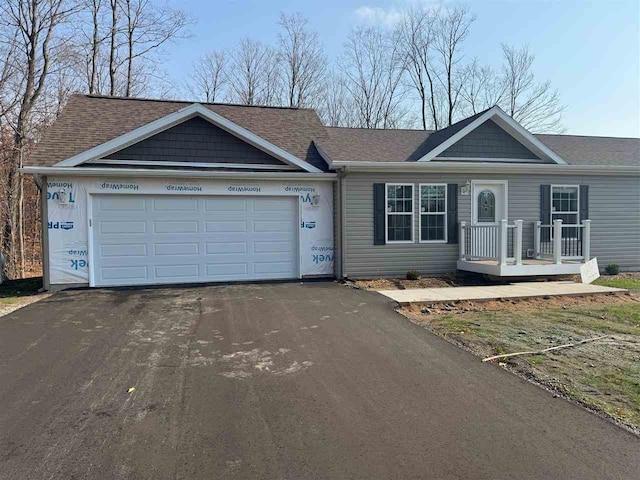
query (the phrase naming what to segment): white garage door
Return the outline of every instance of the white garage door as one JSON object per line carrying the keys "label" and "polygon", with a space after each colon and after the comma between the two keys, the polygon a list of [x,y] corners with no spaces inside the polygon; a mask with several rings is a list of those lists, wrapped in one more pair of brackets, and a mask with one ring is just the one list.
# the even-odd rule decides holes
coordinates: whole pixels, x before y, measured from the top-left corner
{"label": "white garage door", "polygon": [[110,286],[298,278],[298,197],[230,197],[121,195],[93,195],[92,200],[92,225],[93,244],[92,252],[94,286]]}

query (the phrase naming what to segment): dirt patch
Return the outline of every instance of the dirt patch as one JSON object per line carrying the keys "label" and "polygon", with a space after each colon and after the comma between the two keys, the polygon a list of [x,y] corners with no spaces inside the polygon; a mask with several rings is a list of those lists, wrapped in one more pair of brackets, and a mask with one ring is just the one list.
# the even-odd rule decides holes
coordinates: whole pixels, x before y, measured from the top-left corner
{"label": "dirt patch", "polygon": [[408,280],[404,278],[381,278],[361,280],[355,280],[351,283],[356,287],[368,290],[397,290],[423,288],[440,288],[464,286],[485,285],[493,285],[505,282],[492,282],[479,275],[470,275],[450,274],[437,277],[424,277],[417,280]]}
{"label": "dirt patch", "polygon": [[640,435],[640,301],[629,295],[614,295],[497,301],[479,303],[461,302],[454,304],[413,305],[400,309],[400,313],[436,334],[482,358],[490,356],[521,351],[536,350],[596,337],[606,336],[598,341],[541,355],[529,355],[498,360],[493,362],[561,396],[567,398],[607,417]]}

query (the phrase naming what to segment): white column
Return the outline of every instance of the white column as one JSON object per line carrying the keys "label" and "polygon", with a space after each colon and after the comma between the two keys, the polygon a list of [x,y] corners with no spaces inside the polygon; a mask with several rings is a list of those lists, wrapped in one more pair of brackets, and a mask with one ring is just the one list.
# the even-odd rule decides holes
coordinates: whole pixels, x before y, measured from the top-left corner
{"label": "white column", "polygon": [[465,257],[465,232],[466,224],[465,220],[460,222],[459,233],[459,259],[464,261]]}
{"label": "white column", "polygon": [[507,219],[503,219],[499,221],[498,240],[498,265],[503,266],[507,264],[507,244],[508,240],[507,233],[508,235]]}
{"label": "white column", "polygon": [[541,256],[541,226],[542,222],[537,220],[534,224],[534,258],[539,259]]}
{"label": "white column", "polygon": [[515,220],[515,238],[514,253],[516,265],[522,265],[522,246],[523,224],[523,220]]}
{"label": "white column", "polygon": [[561,257],[562,257],[562,219],[557,219],[553,221],[553,253],[554,263],[558,264],[562,263]]}
{"label": "white column", "polygon": [[584,220],[583,223],[584,227],[583,230],[582,247],[584,259],[585,263],[590,260],[590,240],[591,220]]}

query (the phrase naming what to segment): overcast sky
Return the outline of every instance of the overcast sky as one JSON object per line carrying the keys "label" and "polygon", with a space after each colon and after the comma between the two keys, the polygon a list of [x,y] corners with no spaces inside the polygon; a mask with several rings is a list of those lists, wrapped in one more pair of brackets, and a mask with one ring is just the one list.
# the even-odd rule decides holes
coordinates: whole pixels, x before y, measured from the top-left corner
{"label": "overcast sky", "polygon": [[[536,56],[535,71],[538,79],[550,80],[559,91],[567,108],[564,121],[568,134],[640,137],[640,1],[580,1],[558,0],[550,1],[520,0],[486,1],[472,0],[466,3],[478,17],[464,48],[467,57],[478,57],[481,62],[499,65],[501,59],[500,42],[519,46],[528,44]],[[299,11],[309,19],[312,27],[319,32],[329,58],[339,55],[346,38],[353,25],[392,24],[403,7],[421,1],[426,4],[450,5],[455,3],[420,0],[313,0],[182,0],[173,4],[191,13],[199,21],[192,29],[193,37],[169,48],[165,67],[175,80],[180,81],[195,59],[210,48],[232,48],[242,37],[252,37],[268,43],[276,42],[278,13]]]}

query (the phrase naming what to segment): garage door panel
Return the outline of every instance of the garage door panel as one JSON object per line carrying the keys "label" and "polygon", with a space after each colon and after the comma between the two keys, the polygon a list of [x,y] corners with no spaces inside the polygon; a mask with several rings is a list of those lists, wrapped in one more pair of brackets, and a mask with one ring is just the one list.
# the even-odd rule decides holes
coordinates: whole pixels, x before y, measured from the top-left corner
{"label": "garage door panel", "polygon": [[219,197],[214,199],[211,198],[205,199],[204,210],[210,212],[223,212],[223,213],[232,211],[236,212],[241,211],[247,211],[248,207],[247,200],[242,198],[225,198]]}
{"label": "garage door panel", "polygon": [[157,220],[153,222],[154,228],[154,233],[165,234],[177,234],[182,235],[194,233],[198,233],[198,221],[184,221],[162,220]]}
{"label": "garage door panel", "polygon": [[147,248],[146,244],[102,244],[100,247],[100,253],[102,257],[138,257],[140,256],[145,257],[147,254]]}
{"label": "garage door panel", "polygon": [[240,253],[242,254],[247,253],[247,242],[238,242],[234,243],[228,242],[209,242],[205,244],[205,251],[207,255]]}
{"label": "garage door panel", "polygon": [[146,233],[147,230],[145,221],[100,221],[98,224],[99,233],[107,235],[114,234],[114,235],[125,234]]}
{"label": "garage door panel", "polygon": [[206,264],[206,276],[210,278],[215,277],[227,277],[246,276],[248,273],[248,265],[245,263],[231,263],[227,264]]}
{"label": "garage door panel", "polygon": [[154,270],[156,279],[160,279],[183,278],[188,277],[196,279],[199,277],[199,264],[186,264],[188,265],[181,264],[172,264],[170,265],[155,265]]}
{"label": "garage door panel", "polygon": [[196,212],[198,207],[197,203],[197,199],[193,198],[171,197],[165,198],[156,198],[152,199],[152,207],[154,212]]}
{"label": "garage door panel", "polygon": [[199,247],[198,243],[155,243],[154,246],[154,255],[159,256],[170,256],[193,255],[199,255]]}
{"label": "garage door panel", "polygon": [[96,195],[93,199],[93,212],[94,220],[92,261],[94,266],[94,283],[101,286],[118,285],[138,285],[187,282],[298,278],[298,201],[296,197],[200,197],[192,196]]}

